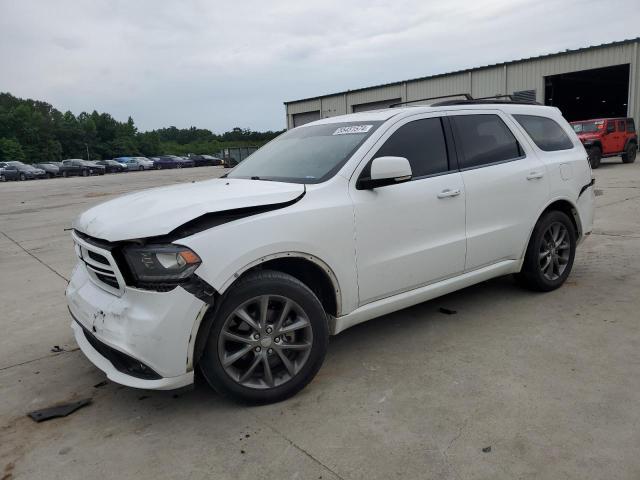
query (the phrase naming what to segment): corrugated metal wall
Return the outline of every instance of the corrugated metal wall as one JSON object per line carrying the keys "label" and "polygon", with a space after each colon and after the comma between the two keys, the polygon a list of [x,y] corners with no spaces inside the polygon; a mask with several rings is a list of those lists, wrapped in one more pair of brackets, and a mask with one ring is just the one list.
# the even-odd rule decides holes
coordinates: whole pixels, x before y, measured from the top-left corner
{"label": "corrugated metal wall", "polygon": [[475,98],[500,94],[511,94],[516,91],[527,90],[535,90],[537,101],[544,104],[544,77],[546,76],[623,64],[630,64],[629,113],[636,119],[636,124],[640,125],[640,53],[637,41],[599,47],[538,58],[446,75],[408,81],[361,90],[339,93],[334,95],[287,104],[287,126],[292,127],[292,114],[320,110],[322,118],[351,113],[355,105],[401,98],[403,102],[436,96],[460,93],[471,93]]}

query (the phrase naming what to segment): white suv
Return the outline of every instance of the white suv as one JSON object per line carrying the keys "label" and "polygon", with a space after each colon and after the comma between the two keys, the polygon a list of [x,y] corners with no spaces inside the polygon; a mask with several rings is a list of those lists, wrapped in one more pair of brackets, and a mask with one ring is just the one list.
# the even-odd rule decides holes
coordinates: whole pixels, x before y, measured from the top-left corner
{"label": "white suv", "polygon": [[172,389],[191,384],[197,367],[216,390],[245,402],[273,402],[289,397],[308,384],[322,365],[329,337],[354,325],[497,276],[513,273],[523,285],[542,292],[560,287],[571,271],[577,244],[592,230],[594,207],[593,179],[584,147],[556,108],[512,103],[455,101],[424,107],[406,107],[327,118],[288,131],[243,161],[223,178],[141,191],[101,204],[83,213],[74,223],[73,239],[79,260],[66,291],[76,340],[85,355],[115,382],[138,388]]}

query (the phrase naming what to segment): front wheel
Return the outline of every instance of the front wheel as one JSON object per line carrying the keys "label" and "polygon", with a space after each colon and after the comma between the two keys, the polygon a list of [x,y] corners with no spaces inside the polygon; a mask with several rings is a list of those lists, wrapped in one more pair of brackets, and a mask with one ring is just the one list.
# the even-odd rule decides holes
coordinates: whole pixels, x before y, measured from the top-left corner
{"label": "front wheel", "polygon": [[90,172],[87,170],[83,170],[82,172],[82,176],[87,177],[85,176],[89,176]]}
{"label": "front wheel", "polygon": [[628,145],[626,149],[624,154],[622,155],[622,159],[623,163],[634,163],[635,159],[636,159],[637,149],[637,145],[632,143]]}
{"label": "front wheel", "polygon": [[215,314],[207,342],[199,365],[209,384],[219,392],[240,401],[250,403],[274,403],[293,396],[311,381],[322,365],[328,345],[328,332],[327,317],[319,300],[307,286],[292,276],[279,272],[266,270],[250,274],[239,282],[223,299]]}
{"label": "front wheel", "polygon": [[588,159],[592,169],[597,169],[600,165],[601,160],[602,156],[602,151],[600,147],[594,146],[589,149],[588,155]]}
{"label": "front wheel", "polygon": [[26,175],[23,173],[21,173],[19,177],[21,181],[25,181],[26,179]]}
{"label": "front wheel", "polygon": [[550,291],[558,288],[564,283],[571,271],[575,256],[577,240],[576,231],[572,222],[566,214],[560,211],[550,211],[542,216],[538,221],[531,236],[521,271],[515,276],[522,285],[532,290],[541,291]]}

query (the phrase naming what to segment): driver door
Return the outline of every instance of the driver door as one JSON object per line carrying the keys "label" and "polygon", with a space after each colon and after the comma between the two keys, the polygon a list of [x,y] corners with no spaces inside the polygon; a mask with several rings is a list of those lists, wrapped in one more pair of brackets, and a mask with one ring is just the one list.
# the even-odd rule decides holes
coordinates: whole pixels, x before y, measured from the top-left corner
{"label": "driver door", "polygon": [[[454,156],[448,120],[444,117],[422,115],[402,120],[385,133],[362,163],[362,171],[356,171],[350,191],[354,207],[357,264],[360,305],[368,303],[460,274],[464,271],[466,247],[465,226],[465,196],[464,185]],[[396,156],[408,158],[412,171],[412,181],[365,190],[357,188],[355,179],[367,176],[371,160],[383,156]]]}

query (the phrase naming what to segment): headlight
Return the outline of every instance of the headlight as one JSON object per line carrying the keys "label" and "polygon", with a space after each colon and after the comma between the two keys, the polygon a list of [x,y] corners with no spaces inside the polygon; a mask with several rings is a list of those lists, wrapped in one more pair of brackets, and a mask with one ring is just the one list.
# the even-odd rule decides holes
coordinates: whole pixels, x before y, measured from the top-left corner
{"label": "headlight", "polygon": [[124,255],[134,278],[138,282],[149,283],[179,283],[189,277],[201,263],[201,258],[187,247],[171,244],[166,245],[129,246],[124,249]]}

